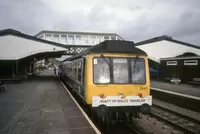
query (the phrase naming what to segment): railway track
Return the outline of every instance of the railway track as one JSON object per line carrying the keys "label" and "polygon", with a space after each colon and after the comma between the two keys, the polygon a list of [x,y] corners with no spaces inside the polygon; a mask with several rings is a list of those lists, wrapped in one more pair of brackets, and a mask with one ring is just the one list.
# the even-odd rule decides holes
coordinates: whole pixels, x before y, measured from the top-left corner
{"label": "railway track", "polygon": [[110,134],[110,133],[115,134],[141,134],[141,132],[140,132],[133,127],[134,126],[129,125],[125,124],[127,125],[115,125],[109,133]]}
{"label": "railway track", "polygon": [[151,94],[155,100],[156,99],[169,103],[170,103],[183,108],[188,109],[189,109],[196,112],[200,112],[200,108],[198,106],[200,105],[200,101],[196,99],[193,99],[189,98],[174,94],[170,94],[168,93],[155,90],[152,90],[151,88]]}
{"label": "railway track", "polygon": [[[200,133],[200,121],[196,119],[186,116],[170,110],[163,107],[158,106],[154,104],[153,105],[150,115],[156,118],[157,118],[163,122],[165,122],[171,125],[177,129],[182,131],[186,133],[189,133],[196,134]],[[109,126],[110,127],[108,133],[100,124],[100,126],[98,125],[99,121],[99,120],[94,121],[96,120],[91,119],[93,122],[101,132],[103,134],[107,134],[111,133],[116,134],[125,134],[123,133],[130,134],[142,134],[138,130],[131,125],[125,124],[117,124]],[[88,115],[89,113],[85,107],[82,107],[83,111],[84,110]],[[72,89],[73,88],[69,85],[66,86],[71,89],[71,93],[73,94]],[[75,95],[77,99],[78,100],[77,96]],[[81,103],[80,101],[77,102]],[[90,114],[89,117],[91,117]],[[82,104],[81,106],[83,106]]]}
{"label": "railway track", "polygon": [[163,107],[161,107],[157,105],[153,104],[153,105],[150,115],[157,118],[162,121],[167,123],[180,130],[186,133],[199,134],[200,132],[200,121],[196,119],[186,116],[174,111],[172,111]]}

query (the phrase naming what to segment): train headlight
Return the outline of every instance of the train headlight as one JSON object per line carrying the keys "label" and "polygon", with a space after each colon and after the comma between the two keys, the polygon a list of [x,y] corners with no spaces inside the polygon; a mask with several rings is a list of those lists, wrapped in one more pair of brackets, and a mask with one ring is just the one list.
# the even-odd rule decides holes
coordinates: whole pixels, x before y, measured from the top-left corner
{"label": "train headlight", "polygon": [[142,93],[138,93],[137,95],[141,98],[142,97]]}
{"label": "train headlight", "polygon": [[105,98],[106,98],[104,94],[102,92],[100,95],[100,98],[104,99]]}

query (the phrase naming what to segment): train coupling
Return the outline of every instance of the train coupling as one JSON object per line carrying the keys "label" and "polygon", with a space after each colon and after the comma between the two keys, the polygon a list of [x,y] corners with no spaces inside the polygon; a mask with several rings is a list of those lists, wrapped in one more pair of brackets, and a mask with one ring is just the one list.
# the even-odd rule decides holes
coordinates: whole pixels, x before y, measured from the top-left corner
{"label": "train coupling", "polygon": [[140,108],[140,112],[145,115],[149,114],[151,110],[151,106],[148,104],[143,104]]}

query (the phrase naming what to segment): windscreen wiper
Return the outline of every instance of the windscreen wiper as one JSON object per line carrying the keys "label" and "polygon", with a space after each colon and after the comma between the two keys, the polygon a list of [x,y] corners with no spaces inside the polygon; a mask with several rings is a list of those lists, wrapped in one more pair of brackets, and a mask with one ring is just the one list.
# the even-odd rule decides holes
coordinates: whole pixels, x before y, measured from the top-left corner
{"label": "windscreen wiper", "polygon": [[106,59],[102,53],[101,55],[101,59],[102,57],[105,62],[106,62],[110,69],[110,62],[106,60]]}
{"label": "windscreen wiper", "polygon": [[137,61],[139,56],[137,54],[136,57],[134,61],[133,71],[135,74],[136,65],[136,61]]}

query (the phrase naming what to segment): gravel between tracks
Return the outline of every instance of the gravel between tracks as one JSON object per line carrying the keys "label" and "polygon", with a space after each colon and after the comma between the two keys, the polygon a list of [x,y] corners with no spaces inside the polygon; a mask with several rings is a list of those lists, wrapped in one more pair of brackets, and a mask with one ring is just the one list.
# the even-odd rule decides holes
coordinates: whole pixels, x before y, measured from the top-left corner
{"label": "gravel between tracks", "polygon": [[[148,134],[164,134],[162,133],[167,134],[181,134],[184,133],[180,131],[175,129],[174,127],[168,124],[162,122],[162,121],[155,119],[155,118],[148,115],[142,115],[142,119],[134,119],[134,127],[137,127],[141,133]],[[186,115],[192,118],[194,118],[198,120],[200,120],[200,113],[196,112],[186,109],[182,108],[172,104],[168,103],[155,99],[153,99],[153,104],[159,105],[159,106],[167,108],[167,109],[181,113],[182,115]]]}
{"label": "gravel between tracks", "polygon": [[180,107],[177,106],[172,104],[161,101],[157,99],[153,99],[153,104],[155,104],[161,107],[167,108],[168,109],[179,113],[183,115],[185,115],[192,118],[196,119],[200,121],[200,113],[192,111],[191,110]]}
{"label": "gravel between tracks", "polygon": [[180,131],[175,129],[175,128],[156,119],[147,115],[143,115],[142,118],[143,119],[134,119],[134,127],[138,128],[141,133],[144,134],[182,134],[184,133]]}

